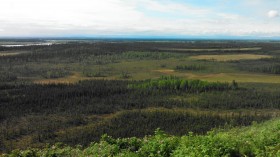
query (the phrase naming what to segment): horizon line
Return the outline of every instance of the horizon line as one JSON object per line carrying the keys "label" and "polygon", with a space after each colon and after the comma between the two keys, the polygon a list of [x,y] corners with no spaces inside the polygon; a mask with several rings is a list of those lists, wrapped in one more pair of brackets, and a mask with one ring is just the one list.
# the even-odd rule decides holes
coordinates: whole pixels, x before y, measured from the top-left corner
{"label": "horizon line", "polygon": [[167,36],[161,36],[153,35],[149,36],[133,35],[117,35],[99,36],[75,35],[69,36],[4,36],[0,36],[0,40],[17,39],[36,39],[41,40],[39,39],[46,40],[61,40],[65,39],[72,40],[70,39],[77,40],[111,40],[109,39],[118,40],[280,40],[280,37],[267,37],[247,36],[210,36],[212,35],[206,36],[175,36],[177,35],[171,36],[173,35]]}

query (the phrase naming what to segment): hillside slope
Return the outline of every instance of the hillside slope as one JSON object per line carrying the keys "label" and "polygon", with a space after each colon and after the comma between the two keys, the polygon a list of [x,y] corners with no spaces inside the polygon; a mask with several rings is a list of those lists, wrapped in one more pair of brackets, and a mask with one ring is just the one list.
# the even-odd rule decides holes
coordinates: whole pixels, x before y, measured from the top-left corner
{"label": "hillside slope", "polygon": [[255,123],[248,127],[233,128],[226,130],[214,130],[205,135],[194,135],[192,132],[185,136],[177,137],[179,136],[170,136],[158,129],[155,132],[154,136],[147,136],[143,138],[128,138],[114,139],[107,135],[103,135],[101,141],[97,143],[93,143],[89,146],[83,149],[81,146],[71,147],[60,144],[59,143],[53,146],[47,146],[43,149],[35,149],[31,148],[27,150],[20,151],[15,149],[12,153],[1,156],[13,157],[18,156],[27,157],[48,156],[72,156],[74,157],[79,156],[83,157],[88,156],[130,156],[181,156],[200,157],[208,156],[212,157],[223,156],[262,156],[275,157],[280,156],[280,119],[275,119],[259,124]]}

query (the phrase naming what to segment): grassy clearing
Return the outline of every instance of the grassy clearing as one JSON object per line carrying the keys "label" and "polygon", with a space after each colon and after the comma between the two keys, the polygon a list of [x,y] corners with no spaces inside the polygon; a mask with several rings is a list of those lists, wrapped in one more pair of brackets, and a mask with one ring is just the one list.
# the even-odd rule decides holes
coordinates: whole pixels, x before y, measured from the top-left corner
{"label": "grassy clearing", "polygon": [[192,79],[199,79],[209,81],[214,81],[229,82],[233,80],[237,81],[238,82],[247,82],[264,83],[280,83],[280,76],[276,75],[258,74],[253,74],[247,73],[249,74],[239,73],[227,73],[209,74],[202,74],[186,73],[185,76],[185,78]]}
{"label": "grassy clearing", "polygon": [[[267,74],[247,73],[241,72],[230,63],[226,62],[211,62],[205,61],[206,58],[214,58],[221,61],[231,60],[250,59],[268,58],[273,57],[268,55],[240,54],[235,55],[204,55],[189,57],[187,56],[179,58],[169,58],[157,60],[158,59],[146,60],[121,60],[116,63],[111,63],[99,65],[94,64],[85,66],[78,64],[69,64],[68,66],[71,70],[73,74],[62,78],[52,79],[43,79],[39,77],[35,79],[31,78],[33,82],[38,83],[44,84],[55,83],[74,83],[80,80],[106,79],[110,80],[119,79],[140,80],[160,78],[163,75],[172,75],[188,79],[199,79],[209,81],[226,81],[230,82],[233,80],[240,82],[249,82],[276,83],[280,83],[280,76]],[[177,66],[195,65],[193,64],[198,64],[202,66],[207,67],[207,69],[199,71],[179,71],[175,70]],[[96,77],[99,75],[88,76],[83,73],[85,70],[89,73],[95,74],[98,73],[101,77]],[[128,73],[131,77],[127,78],[123,78],[121,77],[123,73]],[[42,64],[35,67],[47,66]],[[204,59],[204,62],[200,60]]]}
{"label": "grassy clearing", "polygon": [[232,55],[201,55],[189,57],[192,59],[199,60],[205,60],[222,61],[229,61],[246,60],[255,60],[265,58],[272,58],[272,56],[266,55],[247,54],[236,54]]}
{"label": "grassy clearing", "polygon": [[[154,70],[145,72],[132,73],[132,77],[128,79],[136,80],[151,79],[158,78],[163,75],[172,75],[188,79],[198,79],[213,82],[219,81],[222,82],[230,82],[234,80],[238,82],[242,82],[247,83],[247,82],[258,83],[280,83],[280,76],[275,75],[255,74],[230,73],[224,73],[210,74],[204,73],[206,74],[200,73],[185,73],[177,72],[171,69],[162,69],[158,70]],[[75,72],[74,73],[74,74],[70,76],[62,78],[52,79],[36,79],[32,82],[39,84],[46,84],[71,83],[75,83],[81,80],[85,80],[104,79],[108,80],[121,79],[120,75],[114,75],[106,77],[85,77],[80,74],[81,73]]]}
{"label": "grassy clearing", "polygon": [[[198,72],[186,71],[178,71],[174,70],[177,65],[183,65],[196,63],[188,58],[178,59],[170,58],[172,59],[156,60],[130,61],[123,61],[118,63],[106,64],[101,66],[97,65],[93,65],[87,68],[90,72],[99,72],[106,77],[88,77],[83,75],[80,68],[75,65],[75,70],[73,70],[72,75],[66,77],[54,79],[44,79],[40,78],[32,79],[35,83],[49,84],[50,83],[74,83],[80,80],[99,79],[106,79],[110,80],[119,79],[124,79],[120,77],[123,72],[128,73],[131,77],[127,79],[137,80],[152,79],[161,77],[163,75],[172,75],[188,79],[199,79],[213,82],[218,81],[224,82],[225,81],[230,82],[233,80],[240,82],[247,82],[270,83],[280,83],[280,76],[278,75],[265,74],[251,73],[242,73],[228,65],[224,62],[203,62],[199,63],[209,68],[206,70]],[[161,66],[164,65],[164,67]]]}
{"label": "grassy clearing", "polygon": [[254,51],[263,49],[260,47],[258,47],[244,48],[246,47],[242,48],[207,48],[203,49],[195,48],[170,48],[162,49],[160,50],[171,51],[212,51],[210,52],[215,51]]}
{"label": "grassy clearing", "polygon": [[51,79],[36,79],[32,82],[39,84],[55,84],[64,83],[62,84],[74,83],[78,82],[80,80],[84,80],[89,79],[89,78],[81,76],[81,74],[77,72],[73,72],[73,74],[69,76],[61,78]]}
{"label": "grassy clearing", "polygon": [[[280,115],[280,110],[274,109],[252,109],[232,110],[216,110],[188,108],[177,108],[169,109],[163,108],[157,107],[159,108],[149,108],[137,110],[129,110],[131,111],[135,111],[152,112],[156,112],[160,111],[164,112],[168,112],[187,113],[192,115],[193,116],[198,116],[207,115],[225,117],[229,117],[248,116],[252,116],[256,115],[261,116],[266,116],[279,117]],[[110,118],[113,118],[113,116],[117,116],[126,111],[121,111],[113,114],[109,114],[111,115]]]}
{"label": "grassy clearing", "polygon": [[49,79],[32,78],[34,83],[39,84],[69,84],[76,83],[80,81],[87,80],[99,80],[97,79],[114,80],[121,79],[120,76],[116,76],[100,77],[86,77],[81,74],[82,73],[77,72],[73,72],[73,74],[69,76],[61,78]]}
{"label": "grassy clearing", "polygon": [[155,72],[159,72],[165,74],[170,74],[170,75],[174,74],[174,70],[172,69],[162,69],[158,70],[154,70]]}

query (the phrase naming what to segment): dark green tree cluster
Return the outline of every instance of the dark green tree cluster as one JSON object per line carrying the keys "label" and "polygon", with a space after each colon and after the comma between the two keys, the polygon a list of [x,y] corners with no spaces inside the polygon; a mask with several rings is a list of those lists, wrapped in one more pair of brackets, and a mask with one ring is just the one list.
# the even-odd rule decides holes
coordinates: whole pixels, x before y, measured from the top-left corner
{"label": "dark green tree cluster", "polygon": [[3,82],[8,82],[17,80],[17,76],[15,74],[8,72],[0,72],[0,81]]}
{"label": "dark green tree cluster", "polygon": [[123,111],[118,113],[110,118],[95,124],[83,127],[79,127],[72,129],[66,130],[65,132],[51,136],[51,141],[48,137],[44,138],[45,142],[54,142],[54,141],[67,143],[68,144],[74,145],[78,143],[85,145],[89,144],[92,141],[98,141],[101,135],[105,133],[116,138],[121,137],[133,137],[131,136],[141,137],[152,134],[156,128],[160,128],[170,134],[175,135],[183,135],[191,131],[197,134],[204,134],[213,128],[220,127],[224,127],[225,125],[232,126],[243,126],[250,125],[254,121],[260,122],[271,118],[269,115],[265,116],[243,115],[239,114],[235,115],[228,114],[224,116],[220,116],[217,114],[211,113],[205,114],[197,112],[194,114],[188,111],[182,111],[166,109],[145,109],[141,110]]}
{"label": "dark green tree cluster", "polygon": [[43,74],[41,75],[43,78],[52,79],[57,78],[61,78],[67,76],[71,74],[69,71],[70,70],[59,68],[55,68],[53,69],[47,70],[40,72]]}
{"label": "dark green tree cluster", "polygon": [[188,71],[199,71],[207,69],[205,68],[207,67],[200,65],[195,64],[191,65],[179,65],[175,67],[176,70],[183,71],[187,70]]}
{"label": "dark green tree cluster", "polygon": [[268,65],[270,66],[265,66],[257,68],[256,67],[253,71],[265,73],[276,74],[280,74],[280,65]]}
{"label": "dark green tree cluster", "polygon": [[280,74],[280,56],[276,56],[276,57],[260,59],[258,60],[253,60],[239,61],[238,63],[234,64],[237,67],[242,70],[252,72],[264,73],[273,74]]}
{"label": "dark green tree cluster", "polygon": [[218,91],[229,90],[238,88],[238,85],[234,80],[232,84],[227,83],[215,82],[210,82],[198,80],[186,80],[182,79],[172,76],[163,76],[159,79],[155,80],[149,80],[145,81],[142,83],[135,84],[131,84],[128,86],[129,88],[146,89],[150,89],[169,90],[176,90],[188,92],[199,92],[214,91],[212,90]]}
{"label": "dark green tree cluster", "polygon": [[125,52],[121,54],[121,58],[126,59],[135,59],[139,60],[148,59],[152,59],[157,60],[170,58],[175,57],[179,57],[183,55],[181,54],[175,53],[159,52],[150,52],[134,51],[128,51],[130,52]]}

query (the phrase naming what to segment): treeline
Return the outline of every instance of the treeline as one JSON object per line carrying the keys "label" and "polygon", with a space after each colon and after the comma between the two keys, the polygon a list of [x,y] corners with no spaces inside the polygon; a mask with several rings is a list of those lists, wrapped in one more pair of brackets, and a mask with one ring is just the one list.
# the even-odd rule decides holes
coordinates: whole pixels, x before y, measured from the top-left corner
{"label": "treeline", "polygon": [[0,113],[1,117],[8,117],[21,116],[25,114],[40,113],[74,113],[88,113],[95,114],[111,113],[121,106],[124,106],[121,108],[126,108],[130,106],[129,104],[138,104],[141,102],[133,102],[129,99],[128,101],[125,100],[126,94],[130,95],[127,86],[128,82],[122,81],[97,80],[93,81],[84,81],[77,84],[49,84],[45,85],[37,84],[23,84],[19,83],[13,84],[0,84],[0,91],[1,95],[0,99],[1,103],[0,108]]}
{"label": "treeline", "polygon": [[8,82],[17,80],[18,77],[14,74],[10,72],[2,71],[0,73],[0,81],[3,82]]}
{"label": "treeline", "polygon": [[[88,145],[92,141],[99,141],[102,134],[107,134],[115,138],[124,137],[143,137],[146,135],[151,135],[155,129],[160,128],[169,134],[174,135],[184,135],[189,132],[193,132],[196,134],[204,134],[208,131],[214,128],[225,127],[243,126],[250,125],[254,121],[259,122],[267,120],[272,117],[269,115],[262,115],[258,116],[252,115],[235,115],[227,114],[229,115],[219,116],[218,114],[208,113],[190,112],[182,110],[183,111],[164,109],[144,109],[146,110],[141,110],[123,111],[111,116],[110,118],[95,124],[96,125],[87,125],[83,127],[79,127],[68,129],[53,135],[52,138],[55,137],[54,141],[66,143],[72,145],[79,143],[83,145]],[[53,142],[53,138],[49,141],[51,139],[46,139],[45,138],[46,142]]]}
{"label": "treeline", "polygon": [[41,76],[44,78],[48,79],[61,78],[69,75],[72,73],[68,70],[70,69],[62,68],[55,68],[51,69],[42,71],[44,70],[41,71]]}
{"label": "treeline", "polygon": [[[0,127],[1,139],[0,145],[3,151],[7,151],[15,149],[20,143],[20,148],[25,148],[30,146],[39,147],[45,143],[49,143],[62,142],[71,145],[81,144],[85,146],[92,142],[96,142],[100,140],[101,135],[107,134],[116,138],[123,137],[142,137],[153,134],[153,130],[160,128],[168,133],[172,135],[184,135],[189,132],[193,132],[196,134],[204,134],[208,131],[214,128],[225,128],[237,126],[243,126],[250,125],[253,121],[258,122],[264,121],[273,117],[269,114],[256,115],[252,114],[224,112],[204,112],[179,109],[168,109],[160,108],[158,109],[128,110],[115,113],[108,116],[95,116],[95,117],[80,115],[64,116],[62,119],[61,115],[54,116],[54,115],[38,117],[33,117],[29,116],[25,121],[17,122],[21,125],[14,125],[18,123],[13,121],[6,125],[6,127]],[[27,135],[29,140],[24,139]]]}
{"label": "treeline", "polygon": [[200,65],[195,64],[191,65],[179,65],[175,67],[175,70],[183,71],[187,70],[192,71],[199,71],[207,69],[205,68],[207,67]]}
{"label": "treeline", "polygon": [[26,53],[13,56],[9,56],[1,57],[0,59],[2,63],[15,61],[17,62],[26,62],[48,60],[53,63],[56,59],[60,59],[60,61],[67,62],[78,62],[86,59],[90,56],[107,56],[119,54],[130,51],[147,51],[152,50],[150,46],[157,43],[133,42],[121,42],[117,43],[109,42],[89,42],[87,43],[73,42],[70,43],[62,44],[55,44],[47,46],[27,46],[21,47],[9,48],[6,50],[21,50],[28,51],[31,53]]}
{"label": "treeline", "polygon": [[141,83],[131,84],[127,86],[130,88],[143,89],[147,90],[151,89],[168,90],[178,90],[188,92],[203,92],[214,90],[218,91],[229,90],[233,90],[238,89],[238,84],[233,79],[232,84],[226,83],[216,82],[210,82],[198,80],[186,80],[173,76],[163,76],[159,79],[155,80],[148,80]]}
{"label": "treeline", "polygon": [[147,52],[137,51],[127,51],[129,52],[125,52],[120,55],[120,59],[134,59],[138,60],[149,59],[153,59],[157,60],[171,58],[176,58],[181,57],[184,55],[177,53],[160,52],[154,51],[156,52],[152,52],[146,51]]}
{"label": "treeline", "polygon": [[[112,113],[120,110],[127,109],[151,107],[180,107],[215,108],[229,109],[250,108],[275,108],[279,109],[280,100],[279,95],[279,89],[276,85],[270,89],[264,90],[263,88],[249,89],[240,88],[239,90],[232,90],[236,85],[225,83],[208,82],[197,80],[186,80],[168,77],[156,80],[138,81],[99,80],[85,81],[75,84],[49,84],[45,85],[35,84],[23,84],[19,82],[15,84],[0,84],[0,116],[2,120],[11,117],[19,117],[28,114],[55,114],[59,113],[74,114],[101,114]],[[192,101],[193,97],[198,98]],[[173,97],[179,97],[174,100]]]}
{"label": "treeline", "polygon": [[[14,56],[9,56],[1,57],[0,60],[2,63],[17,62],[17,63],[22,62],[42,61],[50,60],[50,62],[54,62],[58,60],[62,62],[80,62],[86,59],[91,56],[108,56],[120,54],[125,53],[120,57],[127,58],[144,58],[163,58],[177,56],[176,51],[168,51],[174,54],[165,53],[167,52],[161,49],[168,48],[176,48],[180,49],[185,48],[191,49],[192,48],[197,48],[201,49],[206,48],[227,48],[250,47],[265,47],[265,50],[273,49],[278,45],[274,43],[266,43],[236,42],[232,41],[224,42],[191,41],[177,42],[145,42],[136,41],[132,42],[71,42],[64,44],[55,44],[47,46],[40,46],[32,45],[34,46],[14,47],[10,48],[0,47],[2,51],[7,50],[11,51],[15,50],[17,51],[21,50],[31,52],[29,53],[25,53]],[[191,52],[180,52],[182,53],[191,54],[195,54],[199,53],[204,54],[213,54],[213,52]],[[242,53],[250,53],[250,51],[242,51]],[[159,52],[157,53],[144,53],[146,52]]]}
{"label": "treeline", "polygon": [[258,72],[266,73],[275,74],[280,74],[280,65],[270,65],[266,66],[258,67],[251,69],[251,71]]}
{"label": "treeline", "polygon": [[273,74],[280,74],[280,57],[278,56],[279,57],[267,58],[256,60],[239,61],[238,63],[234,64],[237,67],[242,70],[252,72],[264,73]]}

